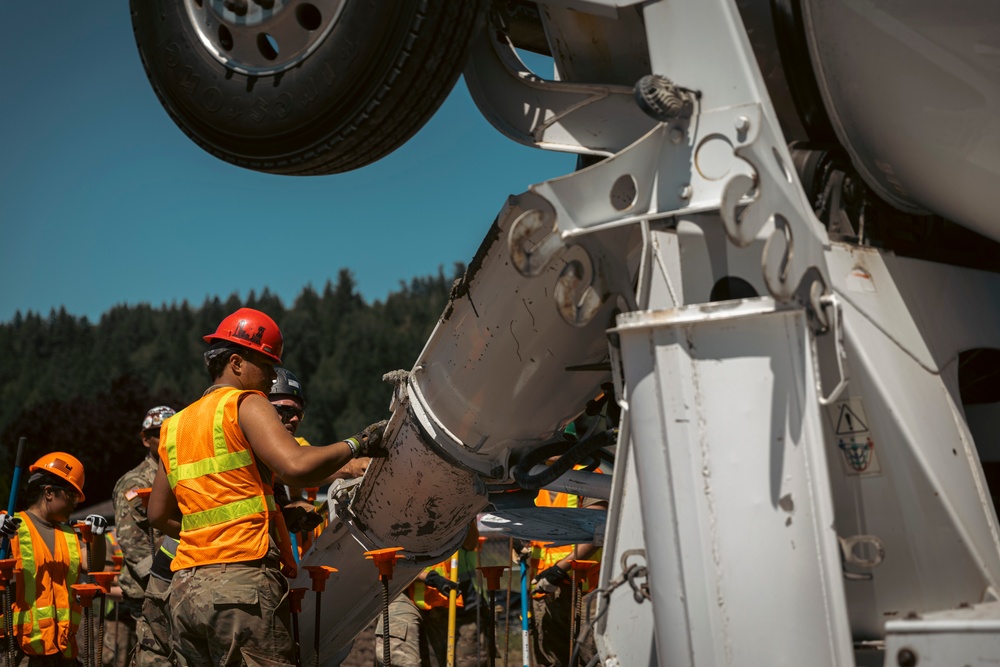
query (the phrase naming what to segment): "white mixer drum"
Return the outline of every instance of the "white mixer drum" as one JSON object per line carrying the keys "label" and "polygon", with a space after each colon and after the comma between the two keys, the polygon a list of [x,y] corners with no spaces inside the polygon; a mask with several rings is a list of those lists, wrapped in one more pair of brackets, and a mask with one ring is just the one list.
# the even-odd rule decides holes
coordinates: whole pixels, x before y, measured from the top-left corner
{"label": "white mixer drum", "polygon": [[802,0],[802,15],[816,78],[834,129],[865,181],[884,199],[908,213],[935,213],[996,240],[1000,240],[1000,217],[997,213],[996,196],[1000,189],[1000,1],[983,0]]}

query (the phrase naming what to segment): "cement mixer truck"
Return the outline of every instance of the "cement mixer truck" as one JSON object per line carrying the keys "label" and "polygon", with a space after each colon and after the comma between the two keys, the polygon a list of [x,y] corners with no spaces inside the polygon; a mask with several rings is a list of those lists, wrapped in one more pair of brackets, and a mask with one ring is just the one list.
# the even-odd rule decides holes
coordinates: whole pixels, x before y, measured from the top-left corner
{"label": "cement mixer truck", "polygon": [[[282,174],[327,174],[362,168],[400,146],[433,114],[461,74],[484,118],[514,142],[578,155],[576,170],[499,200],[497,218],[482,221],[484,239],[414,366],[394,375],[389,458],[373,463],[360,483],[337,494],[333,522],[303,559],[339,568],[322,599],[320,661],[328,664],[381,610],[380,582],[363,551],[401,546],[391,594],[458,546],[467,523],[486,510],[503,517],[511,498],[534,494],[540,457],[597,395],[611,397],[616,424],[589,432],[560,450],[567,460],[600,453],[612,475],[571,471],[542,483],[610,500],[598,526],[561,518],[604,546],[595,634],[602,665],[693,667],[732,665],[991,665],[1000,655],[1000,541],[995,500],[1000,494],[1000,218],[1000,4],[983,0],[645,0],[397,0],[131,0],[137,46],[153,89],[172,118],[203,149],[238,167]],[[523,53],[551,55],[553,71],[530,71]],[[311,600],[306,597],[302,633],[310,637]]]}

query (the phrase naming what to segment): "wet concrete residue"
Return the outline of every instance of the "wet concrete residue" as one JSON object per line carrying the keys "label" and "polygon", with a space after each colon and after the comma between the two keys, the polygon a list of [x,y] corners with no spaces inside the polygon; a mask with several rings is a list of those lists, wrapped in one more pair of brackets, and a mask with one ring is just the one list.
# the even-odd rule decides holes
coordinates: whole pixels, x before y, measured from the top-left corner
{"label": "wet concrete residue", "polygon": [[[470,285],[481,268],[485,259],[490,252],[493,246],[499,239],[502,231],[497,222],[499,218],[495,219],[473,259],[469,264],[463,277],[455,281],[450,294],[448,304],[441,318],[441,322],[448,321],[454,310],[454,303],[459,299],[470,295]],[[470,303],[478,318],[478,314],[470,296]]]}
{"label": "wet concrete residue", "polygon": [[512,320],[510,324],[510,329],[511,335],[515,342],[516,346],[515,351],[518,357],[519,361],[524,362],[520,354],[519,347],[519,342],[514,331],[513,325],[514,323]]}
{"label": "wet concrete residue", "polygon": [[522,297],[522,302],[530,317],[531,317],[532,329],[537,334],[537,330],[535,319],[533,314],[530,309],[528,300]]}
{"label": "wet concrete residue", "polygon": [[781,509],[791,514],[794,510],[794,503],[792,499],[791,494],[786,494],[779,499],[779,505]]}
{"label": "wet concrete residue", "polygon": [[412,524],[408,522],[404,522],[402,523],[395,523],[390,526],[390,533],[394,536],[409,534],[412,528]]}
{"label": "wet concrete residue", "polygon": [[426,519],[426,521],[420,525],[417,531],[417,536],[433,535],[438,529],[436,525],[436,520],[440,514],[437,510],[437,498],[428,498],[423,507],[423,514]]}

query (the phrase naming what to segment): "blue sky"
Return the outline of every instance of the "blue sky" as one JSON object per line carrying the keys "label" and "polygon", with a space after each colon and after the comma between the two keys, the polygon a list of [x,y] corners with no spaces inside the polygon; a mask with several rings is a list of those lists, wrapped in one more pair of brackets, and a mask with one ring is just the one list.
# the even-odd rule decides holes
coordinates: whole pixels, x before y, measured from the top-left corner
{"label": "blue sky", "polygon": [[0,322],[10,321],[16,311],[47,314],[54,308],[95,321],[114,305],[189,303],[197,308],[206,298],[269,288],[289,306],[307,283],[319,290],[344,267],[352,271],[362,294],[369,301],[380,300],[412,277],[450,270],[456,260],[468,263],[508,195],[523,192],[529,185],[573,170],[574,157],[520,146],[500,135],[478,112],[461,81],[429,124],[403,147],[374,165],[343,175],[297,178],[260,174],[228,165],[202,152],[180,132],[160,107],[144,75],[133,40],[127,2],[106,0],[93,3],[7,2],[0,38],[8,57],[0,111]]}

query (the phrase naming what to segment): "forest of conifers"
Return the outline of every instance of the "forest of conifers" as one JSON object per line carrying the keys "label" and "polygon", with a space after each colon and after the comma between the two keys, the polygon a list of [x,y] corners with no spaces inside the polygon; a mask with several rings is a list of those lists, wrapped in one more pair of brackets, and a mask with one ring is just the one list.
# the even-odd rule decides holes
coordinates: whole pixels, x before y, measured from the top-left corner
{"label": "forest of conifers", "polygon": [[21,488],[28,475],[26,467],[44,453],[60,450],[74,454],[85,464],[87,505],[107,500],[118,477],[136,465],[145,453],[139,437],[142,419],[149,408],[161,404],[180,409],[198,398],[210,383],[202,357],[207,346],[201,337],[214,331],[223,317],[243,306],[261,309],[276,320],[284,336],[283,364],[303,382],[307,414],[298,433],[316,446],[347,438],[371,423],[387,417],[392,388],[380,378],[388,371],[411,368],[448,301],[453,279],[462,275],[465,267],[457,265],[453,276],[439,275],[413,279],[384,300],[368,304],[358,293],[350,271],[342,270],[335,284],[329,281],[321,293],[307,286],[289,308],[268,291],[246,298],[211,299],[195,309],[186,303],[155,308],[145,305],[116,307],[103,314],[97,324],[59,310],[44,316],[29,312],[0,325],[0,505],[6,510],[18,438],[27,437]]}

